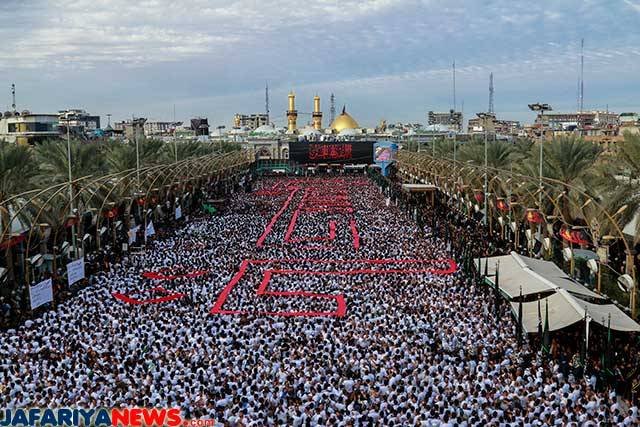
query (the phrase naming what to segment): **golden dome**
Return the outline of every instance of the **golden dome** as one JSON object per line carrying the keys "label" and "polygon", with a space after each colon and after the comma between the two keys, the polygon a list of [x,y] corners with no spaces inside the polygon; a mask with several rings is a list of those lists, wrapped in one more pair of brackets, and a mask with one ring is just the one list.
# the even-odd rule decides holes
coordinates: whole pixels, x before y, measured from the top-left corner
{"label": "golden dome", "polygon": [[331,125],[331,129],[339,133],[340,132],[345,129],[356,129],[360,128],[360,127],[356,120],[347,113],[344,106],[342,112],[338,117],[337,116]]}

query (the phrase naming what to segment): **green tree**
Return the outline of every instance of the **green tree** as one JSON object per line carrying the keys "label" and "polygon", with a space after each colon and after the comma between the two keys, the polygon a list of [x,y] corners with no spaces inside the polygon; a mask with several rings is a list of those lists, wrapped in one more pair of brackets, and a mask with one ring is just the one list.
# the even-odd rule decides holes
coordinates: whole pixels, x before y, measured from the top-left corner
{"label": "green tree", "polygon": [[[69,168],[68,155],[68,149],[66,141],[54,140],[50,140],[38,145],[35,149],[37,161],[40,165],[40,175],[39,180],[41,184],[47,186],[58,183],[67,182],[69,179],[68,166]],[[101,155],[98,144],[82,142],[77,140],[72,140],[70,144],[71,152],[71,171],[72,179],[76,179],[91,176],[97,176],[103,174],[106,170],[103,156]]]}
{"label": "green tree", "polygon": [[[555,138],[549,142],[538,142],[531,147],[529,158],[523,159],[519,165],[520,172],[525,175],[535,177],[539,176],[540,150],[539,144],[543,143],[543,176],[560,182],[563,187],[564,195],[559,201],[560,208],[566,220],[572,222],[579,214],[577,207],[584,201],[579,192],[583,192],[593,197],[597,198],[598,193],[595,185],[599,177],[596,166],[600,159],[601,149],[592,143],[585,142],[580,138],[563,136]],[[554,207],[547,206],[547,210]],[[532,186],[531,190],[536,191]]]}
{"label": "green tree", "polygon": [[10,197],[24,192],[33,189],[35,184],[35,179],[39,173],[39,164],[34,157],[31,147],[21,145],[11,144],[0,140],[0,203]]}
{"label": "green tree", "polygon": [[[113,142],[106,148],[105,160],[109,170],[112,173],[135,169],[137,165],[136,143],[129,143]],[[164,141],[154,139],[146,139],[138,143],[140,163],[141,168],[160,163],[166,160],[166,150]]]}
{"label": "green tree", "polygon": [[[492,168],[509,169],[515,153],[515,148],[513,144],[505,141],[487,141],[487,165]],[[475,140],[465,144],[461,148],[459,154],[459,159],[463,161],[467,161],[477,165],[483,166],[485,163],[485,146],[484,141]]]}

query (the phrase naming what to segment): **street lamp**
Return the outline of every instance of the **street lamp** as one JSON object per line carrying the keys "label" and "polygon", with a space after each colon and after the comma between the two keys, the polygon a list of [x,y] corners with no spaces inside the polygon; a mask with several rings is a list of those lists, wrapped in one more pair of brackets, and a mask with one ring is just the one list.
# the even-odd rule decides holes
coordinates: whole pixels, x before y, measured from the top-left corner
{"label": "street lamp", "polygon": [[[71,119],[69,115],[70,114],[67,110],[64,121],[66,122],[67,144],[68,175],[68,182],[69,202],[70,216],[75,215],[74,208],[73,198],[72,169],[72,164],[70,136],[70,125]],[[75,227],[75,223],[72,223],[71,227],[72,237],[72,243],[74,254],[74,259],[76,259],[78,255],[77,250],[76,234]]]}
{"label": "street lamp", "polygon": [[484,189],[485,199],[483,212],[484,216],[483,219],[483,223],[486,227],[487,223],[487,204],[488,182],[488,145],[487,124],[488,120],[496,117],[491,113],[477,113],[478,118],[482,120],[483,124],[484,142],[484,165],[485,169],[484,180]]}
{"label": "street lamp", "polygon": [[[544,134],[544,123],[541,118],[541,137],[540,141],[539,166],[539,209],[544,212],[542,204],[543,198],[543,156]],[[542,117],[545,111],[551,111],[552,107],[546,103],[535,103],[533,104],[529,104],[528,106],[531,111],[539,112]],[[541,237],[541,226],[539,226],[539,231]]]}

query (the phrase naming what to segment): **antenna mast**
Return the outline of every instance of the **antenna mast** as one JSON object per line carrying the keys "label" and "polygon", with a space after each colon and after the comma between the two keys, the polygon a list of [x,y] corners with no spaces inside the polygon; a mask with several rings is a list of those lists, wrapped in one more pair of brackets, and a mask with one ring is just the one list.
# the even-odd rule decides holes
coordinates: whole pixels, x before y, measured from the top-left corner
{"label": "antenna mast", "polygon": [[453,109],[455,113],[457,105],[456,100],[456,72],[455,59],[453,62],[453,87]]}
{"label": "antenna mast", "polygon": [[335,115],[336,111],[335,106],[335,97],[333,93],[332,93],[330,97],[330,119],[331,123],[333,123],[335,119]]}
{"label": "antenna mast", "polygon": [[489,105],[488,112],[492,114],[494,113],[494,88],[493,77],[493,73],[490,73],[489,97]]}
{"label": "antenna mast", "polygon": [[584,39],[585,38],[581,39],[581,62],[580,67],[581,65],[580,74],[580,100],[579,109],[581,114],[584,110]]}
{"label": "antenna mast", "polygon": [[16,95],[15,88],[15,84],[14,82],[11,86],[12,92],[12,108],[15,113],[16,110]]}
{"label": "antenna mast", "polygon": [[269,123],[270,108],[269,103],[269,90],[268,83],[267,81],[265,88],[265,107],[267,118],[267,123]]}

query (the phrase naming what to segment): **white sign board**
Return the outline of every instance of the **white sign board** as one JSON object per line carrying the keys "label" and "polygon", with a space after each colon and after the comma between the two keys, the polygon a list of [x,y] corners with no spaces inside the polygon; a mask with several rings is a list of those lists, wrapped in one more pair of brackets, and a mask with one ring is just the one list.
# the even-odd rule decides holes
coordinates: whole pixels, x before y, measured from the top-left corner
{"label": "white sign board", "polygon": [[177,220],[181,218],[182,216],[181,206],[177,206],[175,210],[175,219]]}
{"label": "white sign board", "polygon": [[32,310],[40,306],[49,302],[53,301],[53,297],[52,280],[48,279],[29,288],[30,294],[30,301]]}
{"label": "white sign board", "polygon": [[154,226],[152,221],[150,221],[145,230],[145,239],[154,235],[155,235],[155,231]]}
{"label": "white sign board", "polygon": [[77,260],[71,262],[67,264],[67,268],[68,284],[70,286],[75,283],[85,278],[85,272],[84,257],[82,257]]}

